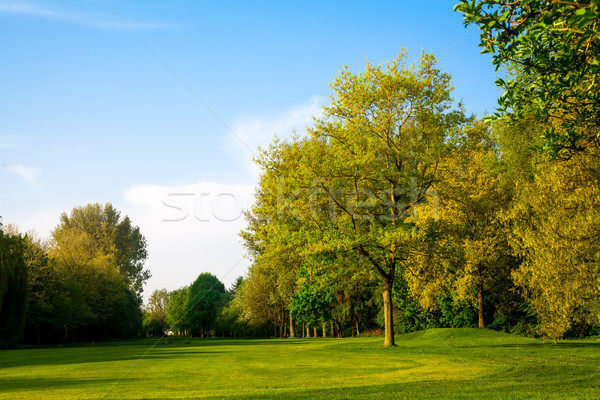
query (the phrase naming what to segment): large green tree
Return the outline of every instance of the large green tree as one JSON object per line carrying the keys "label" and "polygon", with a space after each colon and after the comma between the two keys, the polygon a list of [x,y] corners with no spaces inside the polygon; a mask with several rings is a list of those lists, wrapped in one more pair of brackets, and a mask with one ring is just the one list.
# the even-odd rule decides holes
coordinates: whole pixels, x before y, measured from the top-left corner
{"label": "large green tree", "polygon": [[266,227],[261,232],[268,232],[265,248],[291,248],[290,254],[299,256],[300,263],[288,263],[300,266],[304,258],[321,253],[350,252],[380,276],[382,289],[386,330],[385,345],[394,345],[392,291],[397,268],[409,259],[414,228],[410,210],[426,199],[426,192],[437,178],[437,166],[447,150],[445,139],[455,127],[466,120],[461,110],[453,110],[448,75],[440,72],[433,57],[424,54],[418,64],[408,67],[403,53],[397,58],[383,67],[367,63],[364,73],[353,74],[346,68],[333,83],[332,104],[324,108],[324,118],[316,122],[308,137],[285,143],[276,143],[259,158],[265,179],[261,181],[251,223]]}
{"label": "large green tree", "polygon": [[74,252],[86,252],[82,257],[89,257],[92,253],[98,262],[116,269],[134,293],[139,297],[143,290],[143,286],[150,276],[149,270],[144,269],[144,263],[147,257],[147,243],[139,228],[133,225],[128,217],[121,218],[120,212],[109,203],[102,205],[97,203],[74,208],[68,216],[65,212],[61,215],[59,224],[52,233],[54,245],[56,249],[67,246],[70,241],[77,240],[81,244]]}
{"label": "large green tree", "polygon": [[64,330],[64,340],[69,339],[69,332],[80,338],[97,338],[105,336],[133,336],[141,327],[142,316],[140,308],[142,284],[149,275],[142,267],[142,263],[146,256],[145,241],[138,228],[132,227],[127,217],[121,220],[120,213],[110,205],[91,204],[84,207],[75,207],[69,215],[63,214],[57,227],[53,230],[49,256],[54,259],[65,290],[64,304],[57,307]]}
{"label": "large green tree", "polygon": [[294,144],[276,142],[270,149],[260,154],[258,161],[263,169],[255,195],[255,203],[249,212],[245,215],[249,225],[241,234],[245,246],[252,261],[252,265],[248,273],[248,278],[239,300],[244,310],[243,317],[254,326],[272,325],[277,326],[282,333],[286,319],[289,323],[289,333],[292,338],[296,335],[294,319],[289,309],[289,305],[297,291],[298,272],[307,255],[302,249],[306,243],[297,233],[301,223],[296,215],[289,213],[283,198],[290,190],[289,181],[285,182],[284,179],[294,173],[295,164],[294,155],[297,148]]}
{"label": "large green tree", "polygon": [[[324,115],[309,132],[309,137],[272,151],[271,162],[276,162],[283,156],[291,173],[281,177],[284,193],[282,202],[287,203],[288,214],[295,215],[300,223],[298,229],[308,253],[333,252],[352,252],[362,263],[375,271],[380,278],[384,309],[385,345],[394,345],[392,291],[397,270],[409,260],[415,229],[412,208],[427,199],[427,191],[438,178],[438,166],[448,149],[446,139],[456,127],[466,120],[461,109],[452,109],[450,77],[436,68],[436,61],[432,55],[423,54],[419,62],[411,66],[405,64],[405,54],[401,53],[398,58],[382,66],[367,63],[364,73],[354,74],[345,68],[332,84],[333,93],[331,105],[324,107]],[[269,163],[263,162],[263,168],[269,168]],[[282,218],[281,213],[270,217]]]}

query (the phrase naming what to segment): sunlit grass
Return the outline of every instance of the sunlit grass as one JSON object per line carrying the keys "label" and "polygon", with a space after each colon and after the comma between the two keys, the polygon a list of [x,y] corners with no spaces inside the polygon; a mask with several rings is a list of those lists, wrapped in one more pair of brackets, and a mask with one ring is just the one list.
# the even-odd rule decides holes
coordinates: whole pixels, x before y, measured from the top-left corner
{"label": "sunlit grass", "polygon": [[237,340],[225,339],[196,339],[186,344],[184,339],[170,339],[168,343],[144,340],[104,344],[96,343],[95,347],[48,348],[0,351],[0,399],[18,399],[165,398],[377,398],[385,399],[408,398],[503,398],[543,399],[554,398],[600,398],[600,342],[594,340],[561,342],[557,345],[532,339],[476,329],[435,329],[397,337],[397,348],[383,348],[381,338]]}

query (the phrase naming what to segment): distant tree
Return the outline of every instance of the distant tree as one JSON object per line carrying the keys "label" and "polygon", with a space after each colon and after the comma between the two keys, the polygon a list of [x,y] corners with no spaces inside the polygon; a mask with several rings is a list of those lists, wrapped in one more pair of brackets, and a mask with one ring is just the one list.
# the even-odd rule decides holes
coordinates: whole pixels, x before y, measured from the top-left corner
{"label": "distant tree", "polygon": [[238,301],[243,311],[241,317],[243,321],[255,328],[263,330],[268,337],[270,328],[274,328],[276,334],[281,335],[289,321],[289,299],[281,295],[281,291],[278,288],[278,274],[282,268],[279,265],[268,262],[265,258],[256,258],[249,269],[248,274],[238,295]]}
{"label": "distant tree", "polygon": [[[165,289],[155,289],[149,298],[148,303],[145,308],[146,319],[154,325],[160,326],[161,331],[161,335],[168,330],[169,326],[167,322],[166,313],[169,301],[169,292]],[[154,331],[156,334],[156,329]]]}
{"label": "distant tree", "polygon": [[187,316],[186,316],[191,334],[204,337],[208,335],[211,329],[213,329],[218,313],[223,306],[226,299],[226,292],[224,284],[215,276],[209,273],[201,273],[188,289],[188,293],[186,305]]}
{"label": "distant tree", "polygon": [[244,280],[243,276],[239,276],[233,283],[229,291],[231,298],[235,298],[237,295],[241,286],[243,285]]}
{"label": "distant tree", "polygon": [[[236,296],[225,306],[221,310],[216,320],[216,329],[222,336],[237,337],[245,337],[250,336],[252,332],[248,325],[242,321],[242,315],[243,311],[239,303],[239,298]],[[241,285],[237,287],[241,290]]]}
{"label": "distant tree", "polygon": [[187,311],[186,306],[188,298],[188,287],[185,286],[169,292],[169,299],[165,313],[165,319],[171,330],[175,332],[179,336],[185,336],[188,334]]}

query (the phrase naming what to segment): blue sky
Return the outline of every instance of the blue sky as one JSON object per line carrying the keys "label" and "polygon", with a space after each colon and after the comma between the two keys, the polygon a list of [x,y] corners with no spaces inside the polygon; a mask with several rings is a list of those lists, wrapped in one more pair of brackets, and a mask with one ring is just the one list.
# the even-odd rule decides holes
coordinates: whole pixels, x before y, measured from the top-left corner
{"label": "blue sky", "polygon": [[145,293],[163,287],[171,290],[190,283],[200,272],[211,271],[228,285],[248,268],[237,233],[244,225],[241,211],[251,203],[258,172],[250,162],[257,145],[267,146],[275,134],[286,138],[294,129],[301,133],[328,100],[330,83],[345,64],[358,73],[366,62],[379,63],[395,58],[403,47],[412,63],[423,49],[439,57],[439,67],[453,75],[454,97],[463,101],[468,111],[481,116],[494,109],[498,95],[489,56],[479,54],[477,29],[467,30],[452,10],[456,1],[303,2],[233,1],[214,2],[198,1],[0,1],[0,214],[4,223],[16,223],[24,231],[32,229],[47,237],[62,213],[91,202],[110,202],[139,225],[148,240],[150,256],[147,265],[152,274]]}

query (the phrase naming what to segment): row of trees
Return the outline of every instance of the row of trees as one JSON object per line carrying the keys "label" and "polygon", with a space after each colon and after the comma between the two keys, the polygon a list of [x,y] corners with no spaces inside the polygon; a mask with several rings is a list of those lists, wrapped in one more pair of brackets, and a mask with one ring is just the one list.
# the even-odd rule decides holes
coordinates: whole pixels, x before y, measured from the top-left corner
{"label": "row of trees", "polygon": [[244,324],[240,317],[239,307],[233,301],[237,296],[238,291],[244,280],[240,277],[235,281],[230,290],[226,290],[224,284],[215,276],[209,273],[201,273],[192,284],[172,291],[165,289],[155,290],[151,295],[145,308],[144,330],[147,336],[160,336],[168,334],[184,337],[237,336],[253,336],[256,334]]}
{"label": "row of trees", "polygon": [[[354,335],[366,328],[378,327],[375,320],[377,313],[376,300],[372,297],[375,286],[364,288],[361,281],[347,282],[347,293],[342,292],[341,285],[337,293],[339,300],[334,307],[328,308],[328,319],[318,318],[314,314],[330,300],[331,292],[324,289],[315,291],[313,286],[306,279],[304,289],[295,299],[294,305],[297,318],[290,320],[285,306],[278,303],[273,295],[277,287],[274,282],[266,283],[274,286],[252,286],[258,283],[251,274],[252,279],[238,278],[228,291],[215,275],[208,273],[201,273],[193,284],[171,291],[165,289],[155,290],[151,295],[145,308],[144,331],[146,335],[156,337],[166,335],[185,337],[252,337],[341,336],[350,332]],[[366,306],[365,302],[371,302],[371,306]]]}
{"label": "row of trees", "polygon": [[[465,14],[465,22],[480,25],[483,49],[493,52],[496,66],[505,68],[506,77],[497,83],[507,90],[500,100],[501,108],[492,120],[478,121],[452,100],[449,76],[436,68],[436,59],[424,53],[416,65],[405,65],[406,54],[382,66],[367,64],[364,73],[354,74],[345,68],[332,84],[332,101],[307,134],[284,142],[276,141],[256,159],[262,170],[254,208],[247,213],[249,226],[242,234],[253,262],[238,299],[245,320],[281,326],[287,322],[293,335],[295,319],[311,326],[360,320],[361,312],[373,305],[380,306],[379,320],[385,328],[385,345],[394,345],[394,329],[414,329],[427,326],[485,326],[557,338],[570,334],[586,335],[600,330],[600,264],[598,242],[600,231],[600,173],[597,167],[600,151],[598,112],[600,108],[598,84],[598,5],[590,2],[509,2],[491,0],[461,3],[456,8]],[[380,300],[371,297],[376,287]]]}
{"label": "row of trees", "polygon": [[128,217],[121,218],[120,213],[111,205],[90,204],[86,206],[74,208],[70,215],[63,213],[48,242],[42,241],[33,234],[20,234],[14,226],[2,226],[0,237],[1,245],[1,280],[0,305],[2,346],[11,346],[22,340],[32,343],[97,339],[104,337],[131,337],[139,334],[142,326],[141,296],[143,284],[151,275],[142,267],[146,257],[146,242],[138,228],[132,225]]}

